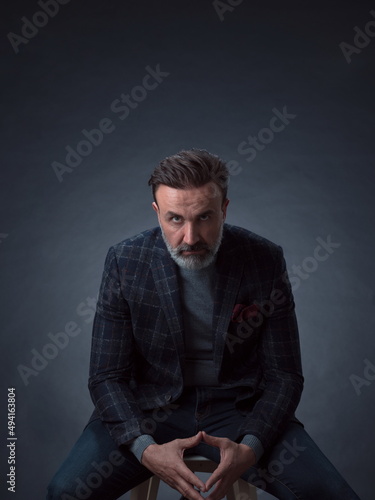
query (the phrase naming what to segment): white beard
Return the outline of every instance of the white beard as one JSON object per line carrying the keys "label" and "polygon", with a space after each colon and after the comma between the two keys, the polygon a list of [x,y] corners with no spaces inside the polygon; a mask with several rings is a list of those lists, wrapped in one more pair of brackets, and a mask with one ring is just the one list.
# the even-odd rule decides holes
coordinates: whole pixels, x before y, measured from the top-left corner
{"label": "white beard", "polygon": [[[200,270],[210,265],[214,261],[222,240],[224,223],[222,223],[220,229],[218,237],[213,246],[202,245],[205,250],[206,248],[206,253],[202,255],[190,255],[184,256],[180,253],[183,251],[187,251],[200,250],[193,245],[183,244],[176,248],[173,248],[168,241],[162,227],[160,226],[164,242],[172,258],[176,263],[180,267],[191,270]],[[197,244],[199,248],[201,245]]]}

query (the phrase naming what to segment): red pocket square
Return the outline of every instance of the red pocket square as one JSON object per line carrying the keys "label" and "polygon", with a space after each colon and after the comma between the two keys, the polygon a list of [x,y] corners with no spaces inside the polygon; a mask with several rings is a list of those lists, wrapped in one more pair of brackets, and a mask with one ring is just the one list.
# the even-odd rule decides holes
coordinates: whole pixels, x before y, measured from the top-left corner
{"label": "red pocket square", "polygon": [[240,323],[247,320],[248,318],[253,317],[258,315],[259,309],[255,304],[249,305],[248,306],[244,304],[236,304],[233,311],[231,319],[235,322]]}

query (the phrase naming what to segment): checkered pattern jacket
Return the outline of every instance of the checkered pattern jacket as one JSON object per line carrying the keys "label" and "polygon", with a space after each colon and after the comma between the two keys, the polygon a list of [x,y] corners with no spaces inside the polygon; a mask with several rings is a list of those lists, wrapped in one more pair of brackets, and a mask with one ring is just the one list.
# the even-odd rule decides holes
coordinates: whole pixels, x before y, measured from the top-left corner
{"label": "checkered pattern jacket", "polygon": [[[116,443],[121,445],[144,433],[144,410],[164,406],[176,400],[183,390],[184,364],[184,343],[183,320],[176,265],[169,255],[159,228],[153,228],[111,247],[106,258],[93,329],[89,387],[95,410],[91,420],[100,416]],[[243,390],[236,403],[248,415],[239,434],[252,434],[259,438],[265,450],[272,444],[292,417],[299,402],[303,384],[298,334],[293,299],[281,247],[245,229],[225,224],[222,241],[216,260],[216,280],[212,332],[214,365],[219,383],[226,388],[241,386]],[[246,320],[232,316],[239,306],[251,310],[251,317]]]}

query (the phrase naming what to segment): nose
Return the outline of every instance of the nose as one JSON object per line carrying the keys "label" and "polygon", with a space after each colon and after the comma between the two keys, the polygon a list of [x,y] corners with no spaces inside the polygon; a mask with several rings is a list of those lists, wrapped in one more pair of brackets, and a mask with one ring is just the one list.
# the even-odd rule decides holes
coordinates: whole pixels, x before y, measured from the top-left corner
{"label": "nose", "polygon": [[198,232],[194,224],[192,223],[186,223],[184,229],[184,240],[183,238],[184,243],[185,243],[189,245],[193,245],[199,241],[199,237]]}

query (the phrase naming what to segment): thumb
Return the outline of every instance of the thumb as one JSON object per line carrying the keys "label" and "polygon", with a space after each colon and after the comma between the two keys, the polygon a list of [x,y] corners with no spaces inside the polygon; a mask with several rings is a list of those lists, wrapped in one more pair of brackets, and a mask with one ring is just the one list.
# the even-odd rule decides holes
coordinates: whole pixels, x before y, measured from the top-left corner
{"label": "thumb", "polygon": [[204,442],[212,446],[219,447],[222,441],[222,438],[217,437],[209,435],[205,432],[203,430],[202,434],[202,438]]}
{"label": "thumb", "polygon": [[202,433],[200,430],[196,435],[188,438],[180,439],[180,442],[184,448],[191,448],[195,446],[201,442],[202,438]]}

